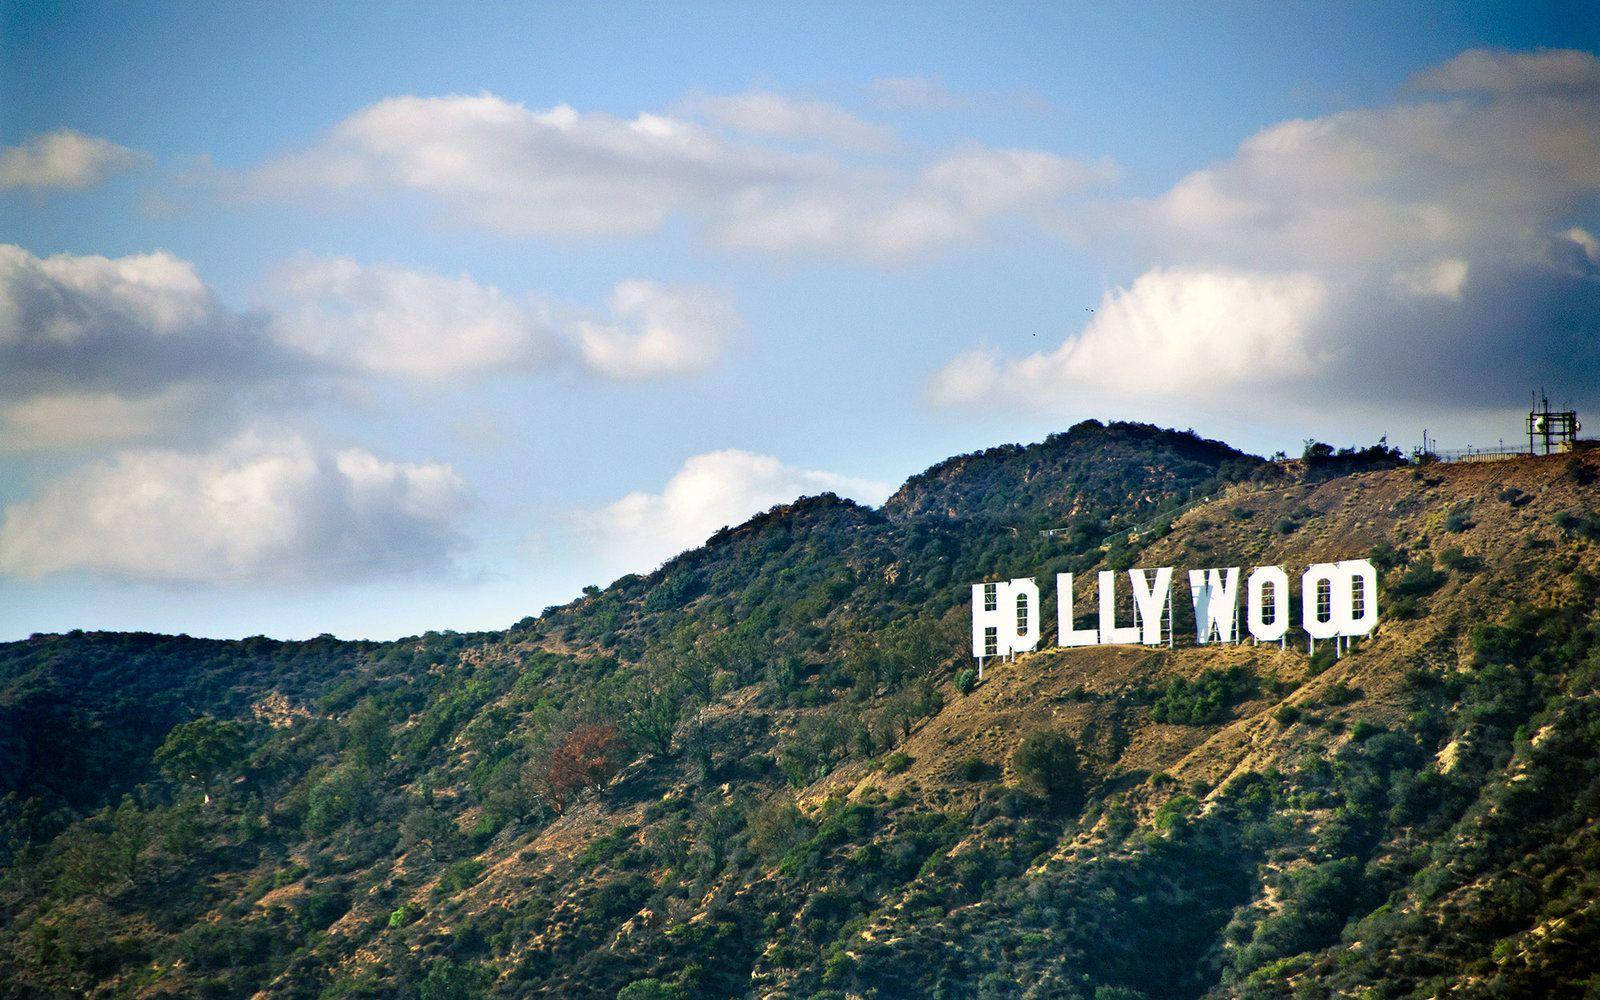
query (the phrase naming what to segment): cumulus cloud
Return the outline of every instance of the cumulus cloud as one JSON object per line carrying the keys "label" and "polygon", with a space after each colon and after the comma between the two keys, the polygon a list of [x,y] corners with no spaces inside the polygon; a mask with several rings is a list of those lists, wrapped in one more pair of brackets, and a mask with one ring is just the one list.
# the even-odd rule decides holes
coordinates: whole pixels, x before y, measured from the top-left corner
{"label": "cumulus cloud", "polygon": [[1229,158],[1195,171],[1152,200],[1101,206],[1095,225],[1103,240],[1154,263],[1125,287],[1106,293],[1090,322],[1051,351],[1012,359],[981,348],[953,360],[929,383],[931,398],[946,404],[1075,406],[1121,391],[1180,401],[1232,391],[1236,398],[1314,411],[1319,399],[1413,402],[1425,407],[1490,408],[1521,398],[1529,385],[1560,383],[1572,395],[1600,392],[1600,275],[1586,242],[1600,201],[1600,80],[1588,53],[1469,52],[1419,77],[1419,85],[1456,95],[1278,123],[1246,139]]}
{"label": "cumulus cloud", "polygon": [[707,369],[720,359],[729,336],[742,324],[730,301],[721,292],[705,287],[677,287],[633,279],[617,284],[612,295],[610,321],[579,321],[576,328],[582,360],[589,370],[603,377],[625,381],[693,373]]}
{"label": "cumulus cloud", "polygon": [[309,583],[370,578],[447,566],[460,541],[455,525],[466,503],[465,485],[448,465],[387,462],[357,448],[328,453],[296,437],[276,438],[247,434],[212,452],[192,453],[164,450],[132,451],[69,474],[46,487],[36,499],[10,505],[0,523],[0,572],[24,579],[75,571],[129,580],[198,584]]}
{"label": "cumulus cloud", "polygon": [[188,262],[162,252],[115,258],[61,254],[41,259],[16,246],[0,245],[0,391],[14,391],[20,386],[72,389],[103,388],[134,392],[166,386],[175,381],[261,366],[271,352],[259,323],[223,307]]}
{"label": "cumulus cloud", "polygon": [[530,371],[547,364],[557,351],[553,324],[542,308],[513,298],[464,274],[453,277],[391,265],[366,265],[347,259],[303,258],[280,268],[272,282],[273,330],[283,342],[339,368],[410,379],[431,380],[476,373]]}
{"label": "cumulus cloud", "polygon": [[633,492],[598,510],[582,512],[576,518],[576,528],[589,550],[598,554],[610,569],[642,571],[699,544],[721,527],[737,524],[766,509],[804,495],[832,492],[874,505],[882,502],[891,490],[884,484],[822,471],[793,468],[770,456],[730,449],[689,457],[659,493]]}
{"label": "cumulus cloud", "polygon": [[[373,104],[344,119],[317,142],[236,176],[220,175],[222,185],[245,197],[410,191],[429,197],[453,221],[512,235],[618,236],[653,233],[680,216],[729,246],[779,252],[807,252],[895,260],[975,238],[999,218],[1035,216],[1056,205],[1066,193],[1107,179],[1108,164],[1082,162],[1040,151],[974,147],[916,163],[842,154],[833,146],[868,152],[887,140],[888,132],[829,105],[758,93],[690,101],[689,108],[709,119],[645,113],[630,119],[558,106],[540,112],[495,96],[399,97]],[[820,139],[826,147],[800,153],[774,140]],[[974,179],[995,182],[993,192],[975,187]]]}
{"label": "cumulus cloud", "polygon": [[725,294],[707,287],[669,285],[634,279],[616,283],[608,313],[530,296],[513,296],[463,275],[453,277],[394,265],[366,265],[346,259],[303,258],[281,268],[271,284],[272,328],[279,339],[340,371],[421,381],[533,372],[569,362],[600,378],[629,381],[681,375],[705,370],[719,360],[740,317]]}
{"label": "cumulus cloud", "polygon": [[895,145],[893,131],[885,126],[865,121],[836,105],[825,102],[797,99],[769,91],[752,91],[741,94],[721,96],[700,96],[685,102],[688,110],[736,131],[791,140],[819,142],[849,149],[880,153]]}
{"label": "cumulus cloud", "polygon": [[0,189],[65,190],[81,190],[98,184],[112,174],[132,169],[149,160],[148,154],[121,146],[101,137],[91,136],[69,128],[62,128],[29,139],[21,144],[0,149]]}
{"label": "cumulus cloud", "polygon": [[508,234],[636,234],[656,230],[674,211],[747,187],[800,180],[827,168],[821,161],[733,142],[691,121],[646,113],[627,120],[603,113],[583,114],[564,104],[539,112],[489,94],[475,96],[389,98],[361,110],[337,124],[318,144],[262,166],[245,178],[247,189],[260,193],[337,190],[410,190],[435,197],[462,221]]}
{"label": "cumulus cloud", "polygon": [[1138,393],[1201,396],[1253,381],[1304,377],[1326,361],[1316,335],[1329,292],[1321,280],[1310,274],[1281,275],[1219,270],[1159,269],[1143,274],[1130,287],[1105,293],[1091,323],[1055,350],[1008,361],[981,349],[955,359],[935,376],[930,389],[935,401],[946,404],[980,403],[1003,398],[1053,398],[1076,393]]}
{"label": "cumulus cloud", "polygon": [[600,378],[634,381],[703,371],[720,359],[740,318],[727,296],[713,289],[630,280],[616,284],[609,311],[507,293],[463,275],[451,276],[393,265],[304,257],[282,266],[267,284],[260,309],[241,313],[222,304],[190,263],[163,252],[114,258],[63,254],[40,258],[16,246],[0,245],[0,450],[11,452],[116,443],[176,434],[188,427],[227,425],[263,405],[281,403],[342,379],[369,377],[428,383],[492,375],[524,375],[567,364]]}
{"label": "cumulus cloud", "polygon": [[1459,301],[1469,270],[1468,262],[1458,258],[1444,258],[1419,267],[1400,272],[1395,275],[1395,283],[1399,288],[1419,296],[1434,296]]}
{"label": "cumulus cloud", "polygon": [[300,359],[271,341],[261,317],[236,312],[221,304],[189,263],[164,252],[113,258],[64,254],[40,258],[16,246],[0,245],[0,428],[5,431],[7,451],[129,439],[218,412],[241,390],[304,371]]}
{"label": "cumulus cloud", "polygon": [[219,384],[177,383],[144,396],[131,398],[112,392],[64,392],[29,395],[12,401],[0,400],[0,452],[23,452],[76,449],[109,444],[122,444],[158,437],[196,424],[227,425],[236,415],[236,402]]}

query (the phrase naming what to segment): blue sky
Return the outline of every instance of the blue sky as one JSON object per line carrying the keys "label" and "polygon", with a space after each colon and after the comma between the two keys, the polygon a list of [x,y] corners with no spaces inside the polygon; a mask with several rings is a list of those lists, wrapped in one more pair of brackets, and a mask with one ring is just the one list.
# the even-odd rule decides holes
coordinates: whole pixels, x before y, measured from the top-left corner
{"label": "blue sky", "polygon": [[628,570],[640,570],[777,500],[830,488],[874,503],[906,476],[950,454],[1011,440],[1034,440],[1088,416],[1192,427],[1263,454],[1319,439],[1412,443],[1427,425],[1447,448],[1513,435],[1528,387],[1593,408],[1598,380],[1600,19],[1591,5],[1222,6],[727,5],[355,7],[28,4],[0,19],[0,526],[0,638],[68,628],[141,628],[209,635],[401,635],[433,628],[497,628]]}

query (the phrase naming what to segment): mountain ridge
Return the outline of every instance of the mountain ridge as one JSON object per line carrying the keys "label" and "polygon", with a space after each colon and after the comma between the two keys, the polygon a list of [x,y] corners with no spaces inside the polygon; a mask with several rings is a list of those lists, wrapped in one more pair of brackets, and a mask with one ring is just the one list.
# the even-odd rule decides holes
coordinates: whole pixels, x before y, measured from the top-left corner
{"label": "mountain ridge", "polygon": [[[1597,983],[1600,781],[1593,748],[1600,734],[1595,471],[1581,455],[1459,466],[1402,466],[1385,448],[1272,464],[1184,432],[1127,424],[1081,424],[1044,442],[959,456],[912,478],[879,510],[826,496],[778,506],[669,561],[495,634],[431,634],[393,643],[237,646],[242,661],[191,662],[190,644],[148,637],[46,637],[0,646],[0,715],[67,703],[61,679],[88,671],[105,691],[141,668],[169,707],[125,743],[121,785],[98,800],[66,793],[93,778],[0,785],[0,996],[721,996],[1051,996],[1122,1000],[1136,997],[1583,994]],[[1349,656],[1254,645],[1041,649],[973,680],[966,664],[966,583],[1130,566],[1294,564],[1367,555],[1383,570],[1380,630]],[[237,752],[210,791],[169,767],[176,724],[185,712],[239,723]],[[140,704],[86,700],[82,739],[116,740]],[[73,644],[121,649],[108,665]],[[1161,521],[1135,539],[1121,529]]]}

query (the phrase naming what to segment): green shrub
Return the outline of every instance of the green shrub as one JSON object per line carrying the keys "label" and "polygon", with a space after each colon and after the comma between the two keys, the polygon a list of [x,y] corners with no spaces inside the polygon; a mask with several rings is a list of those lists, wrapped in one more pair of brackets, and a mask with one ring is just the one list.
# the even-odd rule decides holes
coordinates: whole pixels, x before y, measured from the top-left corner
{"label": "green shrub", "polygon": [[977,684],[977,672],[971,668],[965,668],[957,672],[954,683],[957,690],[962,695],[970,694],[975,688]]}
{"label": "green shrub", "polygon": [[883,772],[891,775],[900,773],[908,769],[913,759],[902,751],[895,751],[886,757],[882,767]]}
{"label": "green shrub", "polygon": [[1404,564],[1407,557],[1404,550],[1396,549],[1391,543],[1383,542],[1369,549],[1368,560],[1381,572],[1387,572]]}
{"label": "green shrub", "polygon": [[1025,787],[1057,804],[1075,800],[1081,795],[1083,783],[1077,746],[1064,730],[1051,728],[1034,730],[1024,739],[1012,756],[1012,767]]}
{"label": "green shrub", "polygon": [[437,883],[437,891],[442,894],[453,894],[469,887],[476,882],[487,866],[475,858],[468,858],[457,861],[448,867]]}
{"label": "green shrub", "polygon": [[1364,698],[1364,693],[1360,688],[1352,687],[1336,682],[1328,687],[1324,692],[1323,703],[1330,706],[1342,706]]}
{"label": "green shrub", "polygon": [[1307,676],[1314,677],[1324,672],[1335,663],[1338,657],[1338,651],[1337,644],[1332,642],[1324,642],[1316,648],[1307,661]]}
{"label": "green shrub", "polygon": [[476,965],[467,965],[445,960],[432,963],[416,991],[417,1000],[476,1000],[486,995],[486,989],[492,977],[492,970]]}
{"label": "green shrub", "polygon": [[653,978],[648,978],[635,981],[622,988],[617,995],[617,1000],[686,1000],[688,995],[681,986]]}
{"label": "green shrub", "polygon": [[391,912],[388,922],[388,927],[392,929],[402,928],[414,922],[423,914],[420,907],[408,902],[403,904]]}
{"label": "green shrub", "polygon": [[1483,560],[1479,557],[1468,555],[1460,547],[1450,547],[1440,552],[1438,556],[1438,562],[1449,570],[1468,575],[1475,573],[1482,569],[1484,565]]}
{"label": "green shrub", "polygon": [[977,755],[968,755],[957,762],[954,772],[956,777],[961,781],[974,782],[984,780],[992,776],[993,769],[989,762]]}
{"label": "green shrub", "polygon": [[1232,707],[1256,693],[1259,688],[1258,678],[1247,667],[1237,666],[1221,670],[1207,670],[1194,680],[1175,676],[1162,688],[1156,690],[1151,711],[1151,719],[1156,722],[1195,725],[1215,723],[1228,718]]}
{"label": "green shrub", "polygon": [[1408,597],[1419,598],[1427,596],[1442,587],[1447,579],[1446,574],[1431,565],[1425,566],[1419,564],[1411,568],[1395,583],[1388,588],[1392,597]]}
{"label": "green shrub", "polygon": [[360,766],[352,764],[343,764],[331,771],[310,790],[304,825],[308,832],[317,835],[329,833],[354,819],[365,809],[369,796],[369,777]]}
{"label": "green shrub", "polygon": [[299,908],[298,919],[303,930],[310,932],[324,930],[346,913],[350,907],[350,899],[347,894],[326,888],[319,888],[306,895]]}

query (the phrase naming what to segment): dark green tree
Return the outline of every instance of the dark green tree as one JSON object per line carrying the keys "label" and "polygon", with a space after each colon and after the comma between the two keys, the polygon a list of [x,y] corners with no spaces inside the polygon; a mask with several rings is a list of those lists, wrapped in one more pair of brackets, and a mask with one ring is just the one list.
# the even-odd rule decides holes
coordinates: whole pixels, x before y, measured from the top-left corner
{"label": "dark green tree", "polygon": [[238,722],[219,721],[209,716],[201,716],[189,722],[175,726],[154,754],[154,762],[164,775],[175,784],[198,786],[206,803],[211,801],[213,786],[218,779],[235,770],[244,760],[246,749],[244,729]]}
{"label": "dark green tree", "polygon": [[1059,805],[1076,800],[1082,793],[1082,778],[1077,747],[1071,738],[1061,729],[1043,728],[1029,734],[1013,754],[1012,767],[1025,786]]}

